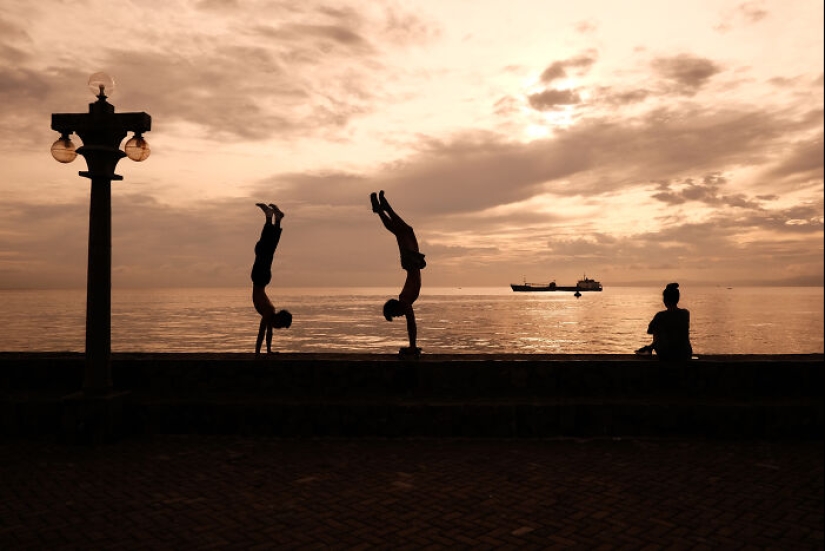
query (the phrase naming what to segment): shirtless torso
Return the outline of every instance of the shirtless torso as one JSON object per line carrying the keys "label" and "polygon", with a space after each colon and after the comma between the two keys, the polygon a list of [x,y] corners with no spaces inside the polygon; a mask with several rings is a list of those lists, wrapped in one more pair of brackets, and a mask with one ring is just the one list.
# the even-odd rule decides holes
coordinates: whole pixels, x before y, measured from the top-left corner
{"label": "shirtless torso", "polygon": [[265,288],[263,287],[253,285],[252,297],[253,305],[258,314],[267,319],[275,313],[275,308],[271,301],[266,293]]}

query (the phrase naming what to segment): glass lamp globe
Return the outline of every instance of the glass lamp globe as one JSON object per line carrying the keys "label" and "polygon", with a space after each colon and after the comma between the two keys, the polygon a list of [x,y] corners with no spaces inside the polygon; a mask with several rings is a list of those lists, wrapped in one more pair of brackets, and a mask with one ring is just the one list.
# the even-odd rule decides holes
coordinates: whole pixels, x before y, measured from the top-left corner
{"label": "glass lamp globe", "polygon": [[98,72],[91,75],[88,82],[88,89],[97,97],[111,95],[114,91],[116,86],[113,78],[104,72]]}
{"label": "glass lamp globe", "polygon": [[151,151],[149,145],[143,137],[139,136],[136,136],[127,141],[124,148],[127,157],[132,160],[138,162],[142,161],[149,157]]}
{"label": "glass lamp globe", "polygon": [[62,137],[55,141],[51,148],[51,153],[54,159],[61,163],[71,163],[77,156],[76,149],[74,143],[67,137]]}

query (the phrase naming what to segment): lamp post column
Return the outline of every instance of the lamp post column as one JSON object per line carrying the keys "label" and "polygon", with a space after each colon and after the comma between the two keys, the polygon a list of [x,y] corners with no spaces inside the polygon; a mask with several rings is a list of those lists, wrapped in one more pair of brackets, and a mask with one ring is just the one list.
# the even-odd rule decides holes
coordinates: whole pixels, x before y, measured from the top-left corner
{"label": "lamp post column", "polygon": [[87,284],[86,339],[85,343],[86,363],[83,390],[88,393],[101,394],[110,391],[112,386],[110,359],[111,351],[111,180],[104,177],[93,177],[91,182],[88,249]]}
{"label": "lamp post column", "polygon": [[[112,391],[111,360],[111,182],[123,178],[114,172],[120,159],[126,156],[140,162],[149,156],[149,148],[141,134],[151,129],[151,117],[145,113],[115,113],[114,107],[107,102],[105,92],[113,90],[114,82],[106,73],[97,73],[89,79],[89,86],[97,95],[97,101],[89,105],[89,113],[52,114],[52,128],[62,135],[52,146],[52,156],[61,163],[72,162],[78,154],[85,158],[88,169],[78,174],[91,180],[89,221],[87,279],[86,338],[85,342],[86,360],[82,393],[65,398],[69,406],[64,421],[70,431],[76,431],[79,426],[94,426],[95,432],[104,437],[110,433],[113,425],[111,417],[118,401]],[[74,132],[81,138],[84,145],[76,150],[69,137]],[[126,143],[124,154],[119,145],[130,131],[136,135]]]}

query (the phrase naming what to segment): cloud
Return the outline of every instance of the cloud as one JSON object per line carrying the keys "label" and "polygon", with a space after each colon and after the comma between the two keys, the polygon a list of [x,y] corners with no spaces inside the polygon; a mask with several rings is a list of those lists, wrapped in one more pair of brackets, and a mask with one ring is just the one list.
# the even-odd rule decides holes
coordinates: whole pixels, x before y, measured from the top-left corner
{"label": "cloud", "polygon": [[[786,131],[802,124],[783,113],[694,113],[664,123],[652,115],[629,127],[596,120],[559,133],[554,139],[515,144],[493,133],[466,133],[449,140],[425,139],[416,155],[365,174],[336,171],[284,174],[262,179],[249,196],[169,205],[145,195],[119,192],[113,198],[113,279],[115,287],[154,286],[245,286],[262,217],[253,202],[276,200],[286,212],[284,236],[276,258],[274,286],[329,286],[332,271],[337,286],[402,284],[395,242],[369,210],[368,192],[384,188],[399,212],[415,227],[423,250],[431,261],[427,274],[427,285],[454,284],[465,280],[471,267],[474,285],[497,284],[530,272],[536,265],[579,266],[603,280],[654,282],[672,277],[708,282],[719,272],[744,279],[757,272],[774,277],[815,277],[822,264],[821,249],[811,248],[811,240],[822,242],[823,200],[776,208],[770,196],[753,197],[727,190],[732,183],[719,169],[762,157]],[[5,286],[75,286],[84,285],[88,207],[86,200],[52,205],[44,217],[42,204],[7,200],[0,208],[0,278]],[[545,212],[528,206],[535,197],[569,198],[609,215],[612,197],[642,190],[652,178],[662,183],[649,194],[668,207],[658,212],[637,208],[637,217],[649,216],[656,229],[621,235],[588,227],[590,222],[560,210]],[[787,182],[796,173],[788,171],[776,177],[774,197],[781,198],[798,186]],[[686,221],[684,208],[691,202],[710,208],[704,222]],[[669,178],[671,174],[701,172],[704,177]],[[559,270],[553,277],[576,277]],[[685,140],[692,144],[686,155]]]}
{"label": "cloud", "polygon": [[[525,200],[547,191],[565,196],[598,196],[617,192],[630,183],[641,185],[656,180],[671,181],[678,175],[712,174],[730,167],[760,163],[770,167],[771,158],[764,153],[776,148],[786,134],[818,124],[807,114],[797,117],[781,112],[710,110],[659,110],[622,125],[605,118],[587,120],[565,130],[558,130],[552,138],[523,143],[510,141],[499,135],[487,132],[469,132],[458,134],[447,140],[421,138],[418,151],[408,158],[382,167],[371,173],[302,177],[286,176],[285,180],[295,182],[290,188],[293,197],[324,196],[335,202],[346,202],[346,195],[356,189],[362,194],[377,189],[389,189],[418,215],[470,213]],[[795,188],[795,184],[779,178],[774,184],[775,191]],[[565,185],[574,177],[575,186]]]}
{"label": "cloud", "polygon": [[200,10],[213,11],[223,11],[221,12],[234,11],[240,7],[238,0],[201,0],[196,3],[196,8]]}
{"label": "cloud", "polygon": [[773,178],[782,178],[793,177],[808,180],[814,179],[823,180],[823,172],[823,136],[821,132],[818,136],[795,143],[787,156],[768,172],[767,176]]}
{"label": "cloud", "polygon": [[0,283],[4,288],[39,287],[81,287],[85,280],[86,266],[86,251],[88,232],[88,206],[80,203],[61,203],[48,205],[48,215],[44,215],[44,205],[24,202],[3,201],[0,206]]}
{"label": "cloud", "polygon": [[717,173],[705,175],[698,183],[692,178],[688,178],[683,181],[660,183],[659,187],[660,191],[651,196],[658,200],[671,205],[680,205],[691,201],[704,203],[710,205],[721,205],[751,209],[761,209],[759,202],[746,199],[743,194],[723,195],[719,192],[728,182],[727,178]]}
{"label": "cloud", "polygon": [[738,21],[742,21],[744,24],[749,25],[760,22],[768,16],[769,12],[762,7],[763,1],[749,1],[740,4],[723,14],[722,21],[715,26],[714,29],[723,33],[731,31]]}
{"label": "cloud", "polygon": [[[56,173],[40,165],[54,136],[47,121],[50,112],[84,111],[89,67],[112,71],[120,87],[113,100],[119,111],[144,110],[152,115],[156,133],[174,146],[163,158],[160,144],[154,158],[163,169],[113,193],[113,257],[116,286],[246,286],[262,215],[253,205],[258,200],[277,201],[286,210],[285,234],[275,260],[275,285],[401,285],[403,277],[394,241],[369,210],[368,193],[382,189],[415,229],[429,261],[425,284],[502,284],[541,263],[554,267],[554,277],[574,278],[581,267],[603,280],[662,281],[672,275],[705,281],[770,277],[809,281],[822,275],[823,176],[821,66],[807,74],[801,69],[743,57],[741,43],[710,59],[635,38],[633,44],[603,37],[605,51],[630,53],[636,39],[646,44],[641,65],[614,64],[593,49],[544,65],[538,90],[525,97],[523,77],[536,68],[534,51],[524,56],[510,44],[493,44],[490,66],[467,66],[466,52],[454,52],[462,33],[446,25],[446,41],[426,13],[441,14],[441,9],[406,9],[394,2],[352,5],[259,0],[161,4],[141,13],[134,7],[105,11],[108,26],[98,26],[100,2],[84,2],[71,12],[57,12],[50,3],[12,8],[0,16],[0,130],[6,137],[8,180],[0,204],[0,286],[84,286],[88,200],[48,192],[59,189]],[[53,36],[95,28],[80,59],[75,48],[54,46]],[[768,16],[758,3],[742,4],[729,14],[738,25],[753,24]],[[205,200],[165,203],[185,186],[203,186]],[[564,22],[579,40],[595,32],[595,19]],[[250,186],[218,189],[229,177],[260,178]],[[173,155],[203,156],[216,175]],[[783,60],[806,55],[783,40]],[[547,136],[538,140],[526,131],[542,124]],[[39,200],[48,195],[54,203],[45,216]],[[571,117],[558,127],[558,105]],[[566,90],[562,79],[584,77]],[[22,189],[34,177],[37,194]],[[589,83],[599,61],[599,82]],[[680,45],[693,38],[672,36]]]}
{"label": "cloud", "polygon": [[20,42],[26,42],[30,43],[30,38],[23,25],[9,20],[4,17],[0,16],[0,36],[3,36],[5,41]]}
{"label": "cloud", "polygon": [[551,89],[528,96],[528,100],[532,108],[539,110],[547,110],[552,109],[558,106],[571,105],[577,104],[581,102],[581,98],[577,92],[573,90],[566,90]]}
{"label": "cloud", "polygon": [[309,48],[301,55],[292,54],[295,60],[313,62],[319,62],[322,55],[330,54],[337,48],[341,48],[349,54],[366,55],[374,54],[376,52],[365,38],[353,30],[343,25],[323,25],[302,23],[277,26],[260,26],[252,30],[264,40],[278,40],[297,43],[314,43],[314,48]]}
{"label": "cloud", "polygon": [[495,102],[493,108],[496,115],[503,117],[509,117],[518,113],[520,109],[521,105],[518,99],[512,96],[504,96]]}
{"label": "cloud", "polygon": [[737,8],[738,11],[747,22],[754,23],[760,21],[768,15],[768,12],[761,7],[762,3],[761,1],[752,1],[740,4]]}
{"label": "cloud", "polygon": [[579,69],[576,74],[585,74],[597,60],[597,54],[593,49],[583,54],[566,60],[554,62],[543,71],[540,77],[541,83],[548,84],[555,80],[568,77],[568,69]]}
{"label": "cloud", "polygon": [[644,101],[654,93],[649,90],[645,89],[617,90],[610,87],[600,87],[596,89],[594,101],[611,106],[625,106],[640,103]]}
{"label": "cloud", "polygon": [[22,26],[6,20],[0,16],[0,37],[4,37],[0,43],[0,67],[6,69],[10,69],[21,64],[31,58],[31,54],[26,46],[30,46],[31,42],[30,38]]}
{"label": "cloud", "polygon": [[[243,287],[249,285],[249,274],[254,258],[254,249],[264,218],[251,197],[192,202],[186,205],[167,205],[147,195],[115,193],[112,202],[112,279],[114,287]],[[281,203],[286,213],[283,236],[273,266],[273,286],[326,286],[391,285],[403,283],[403,273],[398,265],[395,241],[370,210],[368,194],[358,207]],[[49,216],[43,216],[43,204],[24,202],[4,202],[0,208],[0,288],[83,287],[85,283],[88,227],[88,204],[86,200],[49,204]]]}
{"label": "cloud", "polygon": [[[433,28],[414,14],[396,9],[334,9],[310,3],[295,7],[284,1],[267,4],[268,13],[278,13],[278,18],[255,18],[250,10],[235,3],[202,2],[186,13],[174,17],[190,21],[191,25],[144,27],[139,35],[146,47],[137,48],[123,40],[97,48],[96,65],[118,69],[113,73],[119,88],[112,102],[122,109],[135,104],[171,129],[177,124],[195,126],[215,140],[292,140],[298,137],[327,137],[332,139],[354,119],[372,112],[383,103],[394,100],[381,84],[387,74],[399,70],[382,62],[385,52],[434,37]],[[41,116],[44,108],[62,112],[79,103],[75,87],[69,91],[65,83],[85,83],[88,74],[75,63],[62,63],[58,59],[46,70],[27,55],[29,39],[22,27],[3,20],[0,27],[8,31],[0,39],[0,50],[6,63],[0,62],[0,123],[8,133],[39,144],[43,135],[20,121]]]}
{"label": "cloud", "polygon": [[591,34],[595,32],[598,28],[598,23],[593,20],[583,20],[578,22],[574,25],[575,31],[581,34]]}
{"label": "cloud", "polygon": [[721,68],[711,60],[687,54],[681,54],[673,57],[661,57],[653,60],[650,65],[659,76],[674,81],[681,86],[684,93],[690,95],[706,84],[712,77],[720,72]]}

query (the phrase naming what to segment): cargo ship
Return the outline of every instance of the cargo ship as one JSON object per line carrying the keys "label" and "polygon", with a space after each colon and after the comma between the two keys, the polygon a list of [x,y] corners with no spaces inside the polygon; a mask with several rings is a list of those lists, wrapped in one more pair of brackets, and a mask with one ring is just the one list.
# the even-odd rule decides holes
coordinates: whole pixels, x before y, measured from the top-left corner
{"label": "cargo ship", "polygon": [[509,284],[514,292],[542,292],[559,291],[580,292],[603,291],[602,283],[589,278],[585,275],[583,279],[579,280],[575,286],[559,286],[553,281],[547,284],[543,284],[529,283],[525,281],[521,284]]}

